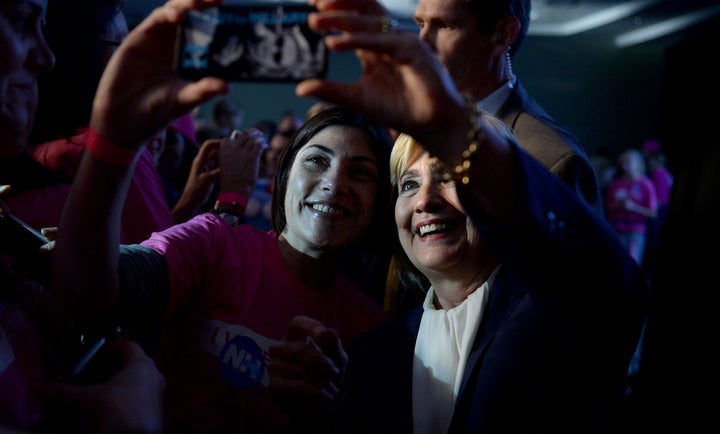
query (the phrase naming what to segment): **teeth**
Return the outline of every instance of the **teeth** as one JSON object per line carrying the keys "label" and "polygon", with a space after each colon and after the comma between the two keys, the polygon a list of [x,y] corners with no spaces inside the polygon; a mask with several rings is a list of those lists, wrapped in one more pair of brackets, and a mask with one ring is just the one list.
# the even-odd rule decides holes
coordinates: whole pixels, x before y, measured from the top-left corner
{"label": "teeth", "polygon": [[341,210],[333,208],[327,205],[319,204],[313,204],[312,208],[323,213],[329,214],[332,215],[337,215],[341,213]]}
{"label": "teeth", "polygon": [[435,223],[431,224],[425,225],[419,228],[419,232],[421,236],[425,236],[427,234],[431,232],[441,231],[447,228],[447,225],[443,223]]}

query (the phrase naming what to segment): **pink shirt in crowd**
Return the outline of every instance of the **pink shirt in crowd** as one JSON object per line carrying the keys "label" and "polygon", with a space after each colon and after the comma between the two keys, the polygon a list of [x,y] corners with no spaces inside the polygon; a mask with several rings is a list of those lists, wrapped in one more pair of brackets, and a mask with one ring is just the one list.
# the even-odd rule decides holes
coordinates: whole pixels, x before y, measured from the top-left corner
{"label": "pink shirt in crowd", "polygon": [[658,205],[667,206],[669,203],[673,182],[673,178],[670,172],[664,167],[657,167],[651,171],[650,176],[655,188],[658,201]]}
{"label": "pink shirt in crowd", "polygon": [[646,177],[642,177],[636,180],[630,180],[623,177],[617,177],[609,186],[605,196],[607,209],[608,219],[612,226],[620,233],[628,233],[635,232],[646,233],[647,229],[647,223],[649,218],[641,214],[626,210],[613,208],[614,203],[629,198],[635,203],[647,208],[657,209],[657,199],[655,190],[651,180]]}
{"label": "pink shirt in crowd", "polygon": [[[148,150],[143,150],[138,160],[123,211],[121,227],[121,242],[125,244],[138,243],[148,238],[152,232],[165,229],[174,224],[174,220],[166,202],[160,177],[151,155]],[[63,207],[69,193],[70,185],[56,185],[38,189],[25,191],[5,200],[14,214],[34,228],[51,227],[58,226]],[[84,132],[68,140],[62,139],[40,145],[33,149],[33,158],[47,168],[62,171],[74,178],[84,151]]]}

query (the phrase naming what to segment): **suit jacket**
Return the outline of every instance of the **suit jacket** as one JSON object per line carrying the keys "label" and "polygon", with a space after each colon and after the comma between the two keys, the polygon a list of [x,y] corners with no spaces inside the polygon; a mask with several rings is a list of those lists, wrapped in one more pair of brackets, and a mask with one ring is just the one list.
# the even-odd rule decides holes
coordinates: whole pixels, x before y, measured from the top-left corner
{"label": "suit jacket", "polygon": [[[521,164],[517,175],[525,188],[518,197],[515,217],[510,224],[495,221],[467,197],[465,190],[458,190],[463,205],[486,239],[500,256],[502,265],[491,291],[464,373],[449,433],[566,432],[603,432],[610,429],[622,403],[626,370],[643,322],[647,288],[639,268],[613,234],[612,228],[568,187],[530,156],[518,149],[517,156]],[[357,433],[412,433],[412,363],[422,310],[418,308],[356,339],[350,355],[345,393],[341,401],[338,431]]]}
{"label": "suit jacket", "polygon": [[602,197],[600,193],[599,184],[595,171],[583,146],[574,135],[555,121],[543,108],[537,101],[532,98],[518,80],[507,100],[499,110],[496,116],[512,129],[521,147],[566,183],[598,211],[602,213]]}

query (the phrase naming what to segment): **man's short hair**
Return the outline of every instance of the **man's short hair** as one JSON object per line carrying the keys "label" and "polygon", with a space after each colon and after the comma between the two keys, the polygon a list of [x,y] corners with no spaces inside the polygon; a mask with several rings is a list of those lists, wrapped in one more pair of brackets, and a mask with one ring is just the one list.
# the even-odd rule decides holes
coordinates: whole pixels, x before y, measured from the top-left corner
{"label": "man's short hair", "polygon": [[519,20],[521,27],[520,31],[516,40],[510,49],[510,55],[513,57],[521,45],[528,31],[530,20],[531,0],[464,0],[467,1],[477,21],[480,32],[488,32],[502,19],[509,16],[514,16]]}

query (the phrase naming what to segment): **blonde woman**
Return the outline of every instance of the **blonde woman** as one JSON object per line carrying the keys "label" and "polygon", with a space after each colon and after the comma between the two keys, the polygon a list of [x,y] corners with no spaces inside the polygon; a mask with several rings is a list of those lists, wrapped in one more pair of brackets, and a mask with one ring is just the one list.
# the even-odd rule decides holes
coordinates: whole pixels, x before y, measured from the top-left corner
{"label": "blonde woman", "polygon": [[[625,373],[642,325],[643,277],[610,228],[578,195],[521,148],[470,100],[467,105],[431,51],[413,34],[394,30],[389,17],[364,15],[362,10],[339,13],[322,11],[322,2],[315,2],[321,11],[309,19],[316,30],[340,30],[325,39],[331,50],[353,50],[363,63],[363,74],[351,84],[312,79],[299,83],[295,93],[352,108],[414,138],[423,150],[412,150],[397,172],[396,222],[404,253],[433,285],[423,306],[354,340],[348,365],[340,345],[327,345],[328,331],[315,321],[293,319],[283,339],[271,347],[270,388],[274,395],[303,406],[306,395],[341,398],[338,431],[383,433],[438,432],[461,433],[601,431],[611,427],[623,400]],[[131,33],[106,70],[98,92],[92,124],[98,136],[94,156],[86,157],[88,175],[100,185],[82,184],[94,194],[82,212],[102,213],[102,189],[118,188],[117,176],[129,174],[128,161],[147,134],[211,97],[227,91],[227,83],[209,77],[192,84],[175,77],[169,57],[147,63],[148,53],[164,53],[173,43],[173,30],[188,9],[217,4],[215,0],[170,0]],[[464,311],[454,342],[438,342],[452,333],[438,328],[443,319],[430,321],[429,311],[447,316]],[[322,423],[327,405],[304,412],[309,418]],[[74,236],[88,235],[63,228],[65,249],[72,246]],[[112,123],[113,119],[132,119],[133,131]],[[453,382],[447,385],[425,368],[431,368]],[[314,424],[312,433],[324,431],[327,425]],[[107,288],[118,284],[111,272]],[[112,98],[124,89],[126,98]],[[72,288],[65,288],[64,296],[72,295]],[[450,363],[443,365],[445,351]],[[91,291],[74,295],[91,296]]]}

